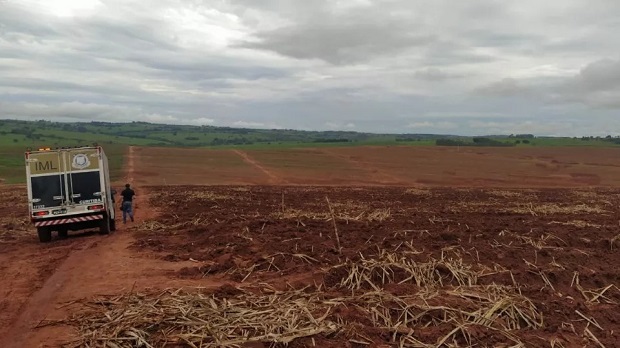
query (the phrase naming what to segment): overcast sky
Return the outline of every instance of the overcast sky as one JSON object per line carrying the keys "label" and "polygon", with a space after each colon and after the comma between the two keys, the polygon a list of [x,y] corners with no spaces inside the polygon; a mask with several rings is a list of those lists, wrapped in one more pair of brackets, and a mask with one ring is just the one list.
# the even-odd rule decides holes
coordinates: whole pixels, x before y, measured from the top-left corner
{"label": "overcast sky", "polygon": [[0,0],[0,118],[41,119],[64,121],[143,121],[180,124],[320,130],[346,130],[399,133],[486,134],[534,133],[540,135],[620,135],[620,0],[524,0],[518,1],[488,0],[457,1],[453,0],[203,0]]}

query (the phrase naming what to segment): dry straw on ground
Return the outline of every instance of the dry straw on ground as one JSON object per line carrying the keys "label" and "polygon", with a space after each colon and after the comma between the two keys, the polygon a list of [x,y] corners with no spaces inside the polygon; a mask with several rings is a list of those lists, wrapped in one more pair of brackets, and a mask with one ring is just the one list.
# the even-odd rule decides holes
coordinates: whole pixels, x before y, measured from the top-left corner
{"label": "dry straw on ground", "polygon": [[225,195],[214,192],[207,190],[202,190],[200,191],[194,190],[185,193],[185,198],[192,201],[197,200],[216,200],[237,199],[242,198],[239,196]]}
{"label": "dry straw on ground", "polygon": [[[383,208],[363,210],[345,210],[347,211],[333,209],[334,207],[332,204],[333,214],[336,220],[348,222],[351,221],[358,221],[381,222],[390,218],[392,214],[389,208]],[[331,221],[332,219],[332,213],[329,209],[326,211],[317,211],[303,210],[291,208],[286,208],[285,210],[272,213],[271,217],[282,220],[290,219],[291,220],[297,220],[301,219]]]}
{"label": "dry straw on ground", "polygon": [[381,250],[380,255],[370,258],[361,257],[359,261],[350,261],[334,267],[334,270],[344,269],[347,275],[341,281],[340,286],[353,290],[368,288],[378,290],[384,285],[390,283],[414,283],[418,286],[429,287],[440,287],[450,284],[469,286],[476,284],[478,276],[483,272],[475,269],[472,265],[465,264],[461,258],[451,258],[443,257],[439,259],[430,258],[427,262],[416,262],[403,255]]}
{"label": "dry straw on ground", "polygon": [[[371,318],[374,327],[388,329],[398,332],[395,328],[420,328],[450,323],[455,328],[438,341],[442,342],[451,341],[458,338],[460,328],[464,329],[474,326],[480,326],[502,333],[507,337],[511,336],[511,331],[529,328],[539,328],[543,326],[543,314],[527,297],[514,293],[511,288],[496,286],[478,286],[474,287],[458,287],[452,290],[430,291],[408,296],[398,296],[382,291],[367,292],[355,298],[339,299],[339,301],[352,303]],[[413,339],[416,335],[410,335]]]}
{"label": "dry straw on ground", "polygon": [[[298,338],[331,334],[358,341],[364,337],[364,332],[359,332],[360,322],[340,314],[335,308],[353,310],[371,321],[371,327],[389,334],[391,341],[401,347],[428,347],[471,346],[470,329],[483,328],[499,335],[512,344],[522,344],[514,335],[515,329],[540,328],[543,324],[542,313],[529,300],[506,287],[494,286],[469,286],[443,290],[426,290],[414,295],[398,296],[381,290],[362,293],[354,296],[334,297],[319,291],[294,290],[257,295],[246,292],[228,298],[205,295],[200,292],[166,291],[156,294],[133,294],[102,299],[89,304],[90,310],[62,323],[78,326],[82,337],[68,346],[75,347],[157,347],[168,346],[209,347],[239,347],[248,342],[261,342],[271,345],[283,346]],[[447,325],[449,329],[438,340],[431,342],[415,334],[417,329]],[[373,341],[369,338],[365,338],[366,344]],[[456,342],[467,342],[463,346]]]}
{"label": "dry straw on ground", "polygon": [[503,198],[511,198],[520,197],[524,195],[524,193],[519,191],[499,190],[489,190],[486,192],[490,195]]}
{"label": "dry straw on ground", "polygon": [[[477,280],[490,272],[488,268],[464,263],[455,249],[443,251],[440,259],[429,258],[426,262],[412,262],[405,251],[401,253],[381,251],[375,256],[345,263],[331,269],[341,276],[339,283],[328,289],[321,286],[311,289],[276,291],[266,285],[251,292],[239,289],[221,292],[217,295],[207,295],[200,289],[189,291],[169,290],[158,293],[136,294],[103,298],[87,304],[89,309],[62,323],[77,326],[81,334],[80,339],[73,343],[72,347],[111,347],[116,348],[177,346],[200,347],[239,347],[248,342],[261,342],[270,346],[284,346],[298,338],[330,335],[366,345],[376,341],[365,333],[370,329],[384,333],[391,343],[401,347],[435,347],[472,346],[475,342],[471,335],[483,329],[510,345],[519,346],[523,344],[515,335],[518,330],[542,328],[544,315],[531,301],[519,292],[518,286],[478,285]],[[397,282],[411,284],[413,291],[398,295],[383,289],[384,285]],[[443,327],[441,337],[430,340],[419,332],[429,327]],[[590,295],[592,300],[605,300],[605,293],[612,289],[604,289]]]}
{"label": "dry straw on ground", "polygon": [[12,240],[19,236],[22,236],[30,234],[35,235],[34,229],[31,223],[27,217],[17,217],[12,215],[10,216],[0,217],[0,243],[7,240]]}
{"label": "dry straw on ground", "polygon": [[564,222],[560,221],[552,221],[547,224],[553,225],[554,224],[556,225],[573,226],[580,228],[590,228],[588,227],[595,228],[600,228],[601,226],[602,225],[590,223],[582,220],[573,220]]}
{"label": "dry straw on ground", "polygon": [[563,248],[550,245],[548,243],[554,242],[560,245],[565,246],[569,245],[565,241],[558,237],[552,234],[548,233],[544,233],[537,237],[515,234],[512,235],[523,244],[529,245],[533,247],[538,250],[546,249],[559,249]]}
{"label": "dry straw on ground", "polygon": [[412,188],[410,188],[405,190],[405,194],[411,195],[424,196],[430,196],[432,192],[430,190],[426,189]]}
{"label": "dry straw on ground", "polygon": [[325,318],[329,312],[329,306],[325,306],[318,295],[295,291],[265,295],[255,295],[247,293],[228,299],[205,295],[198,292],[191,293],[178,290],[174,291],[168,290],[158,294],[132,294],[104,299],[89,304],[94,310],[77,316],[66,322],[78,326],[82,334],[81,338],[71,346],[78,347],[161,347],[165,345],[179,345],[191,347],[236,347],[247,342],[265,342],[288,343],[297,338],[334,332],[338,326]]}
{"label": "dry straw on ground", "polygon": [[501,211],[506,212],[520,214],[530,214],[534,216],[556,214],[579,214],[583,213],[598,214],[604,214],[609,212],[596,205],[576,204],[578,205],[560,205],[552,203],[546,203],[538,204],[528,203],[526,204],[520,204],[515,207],[506,208]]}
{"label": "dry straw on ground", "polygon": [[588,199],[594,199],[599,198],[599,194],[597,192],[589,190],[574,190],[573,192],[572,190],[572,194],[575,198]]}

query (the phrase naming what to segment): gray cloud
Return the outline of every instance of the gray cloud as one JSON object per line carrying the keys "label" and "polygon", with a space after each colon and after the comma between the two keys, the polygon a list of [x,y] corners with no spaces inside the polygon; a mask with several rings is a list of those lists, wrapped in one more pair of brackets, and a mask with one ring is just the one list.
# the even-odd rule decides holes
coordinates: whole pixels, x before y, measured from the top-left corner
{"label": "gray cloud", "polygon": [[[178,117],[173,115],[160,114],[144,110],[139,107],[117,106],[106,105],[90,103],[72,102],[66,102],[54,104],[50,107],[50,104],[20,103],[6,103],[2,102],[0,106],[5,114],[13,115],[17,118],[44,119],[58,119],[68,121],[75,121],[84,120],[84,116],[87,115],[93,120],[101,119],[118,122],[123,122],[130,118],[137,118],[142,121],[163,123],[164,122],[176,123],[183,120]],[[206,124],[214,122],[212,119],[202,118],[199,120]]]}
{"label": "gray cloud", "polygon": [[477,93],[482,95],[496,97],[504,97],[521,96],[530,93],[531,91],[528,87],[524,86],[522,82],[516,79],[512,78],[505,78],[499,81],[494,82],[486,86],[481,87],[476,90]]}
{"label": "gray cloud", "polygon": [[588,64],[580,69],[578,73],[568,77],[543,80],[536,78],[525,79],[505,78],[474,90],[474,94],[490,97],[527,97],[549,104],[576,103],[583,104],[596,108],[620,109],[620,60],[602,59]]}
{"label": "gray cloud", "polygon": [[579,74],[575,78],[575,84],[584,91],[595,91],[616,90],[620,88],[620,60],[614,60],[606,59],[591,63],[581,70]]}
{"label": "gray cloud", "polygon": [[578,135],[582,132],[602,134],[610,130],[620,106],[620,63],[617,48],[620,42],[615,33],[620,31],[620,2],[600,0],[587,4],[580,0],[504,2],[481,0],[475,2],[382,0],[305,1],[301,0],[279,1],[223,0],[214,2],[167,0],[140,1],[128,0],[84,0],[80,1],[0,0],[0,118],[131,121],[138,120],[177,123],[279,128],[334,129],[389,132],[418,131],[443,133],[476,134],[499,131]]}
{"label": "gray cloud", "polygon": [[463,75],[446,72],[437,68],[428,68],[415,71],[414,76],[416,78],[429,81],[441,81],[449,79],[459,78],[463,77]]}
{"label": "gray cloud", "polygon": [[242,47],[271,50],[278,53],[295,58],[304,59],[320,59],[335,64],[343,64],[364,61],[376,56],[394,54],[409,49],[427,44],[433,40],[433,36],[419,35],[408,31],[404,23],[375,21],[366,21],[362,18],[351,17],[353,18],[334,19],[334,22],[322,23],[308,23],[307,25],[286,27],[258,34],[260,41],[256,43],[245,43]]}
{"label": "gray cloud", "polygon": [[582,68],[578,74],[562,82],[557,88],[552,96],[554,101],[559,102],[571,102],[582,103],[597,108],[616,109],[620,108],[620,60],[603,59],[598,61],[593,62]]}

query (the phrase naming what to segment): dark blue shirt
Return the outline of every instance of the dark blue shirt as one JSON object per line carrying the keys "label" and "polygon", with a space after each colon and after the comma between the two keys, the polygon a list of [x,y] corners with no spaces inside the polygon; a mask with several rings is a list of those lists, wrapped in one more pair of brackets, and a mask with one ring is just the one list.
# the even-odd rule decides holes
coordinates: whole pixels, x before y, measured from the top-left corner
{"label": "dark blue shirt", "polygon": [[121,196],[123,197],[123,202],[127,202],[126,201],[130,202],[132,201],[134,196],[135,196],[135,192],[131,189],[129,188],[127,188],[121,192]]}

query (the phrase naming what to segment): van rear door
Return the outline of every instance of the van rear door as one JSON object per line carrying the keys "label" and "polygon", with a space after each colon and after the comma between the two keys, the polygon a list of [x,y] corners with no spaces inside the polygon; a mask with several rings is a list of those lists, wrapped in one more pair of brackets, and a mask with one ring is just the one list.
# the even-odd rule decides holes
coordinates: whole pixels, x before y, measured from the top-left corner
{"label": "van rear door", "polygon": [[31,209],[36,210],[45,209],[62,206],[65,201],[67,192],[66,184],[63,171],[64,165],[62,156],[60,152],[51,152],[49,153],[42,153],[34,154],[29,158],[30,180],[32,194]]}
{"label": "van rear door", "polygon": [[86,205],[103,202],[102,197],[104,189],[102,188],[101,181],[102,180],[100,170],[101,160],[97,149],[90,148],[86,149],[79,149],[71,150],[66,153],[67,163],[67,176],[69,189],[68,194],[69,202],[76,205]]}

